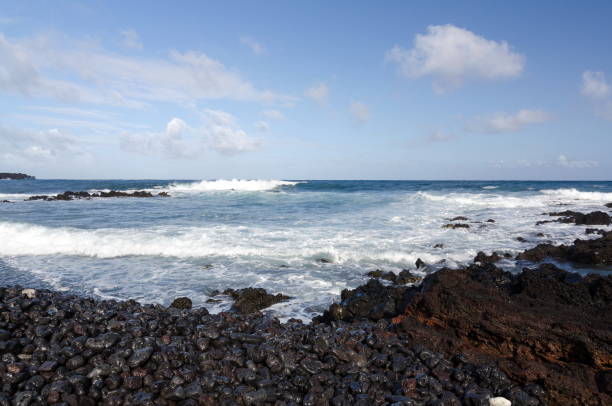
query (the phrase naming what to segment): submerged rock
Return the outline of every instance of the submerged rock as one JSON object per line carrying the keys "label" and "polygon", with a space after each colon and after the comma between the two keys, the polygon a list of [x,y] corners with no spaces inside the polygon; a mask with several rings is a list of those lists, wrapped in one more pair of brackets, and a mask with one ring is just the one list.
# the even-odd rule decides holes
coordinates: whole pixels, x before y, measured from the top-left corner
{"label": "submerged rock", "polygon": [[470,225],[461,223],[458,223],[454,224],[450,223],[443,226],[441,227],[444,228],[455,229],[462,228],[466,228],[464,229],[470,228]]}

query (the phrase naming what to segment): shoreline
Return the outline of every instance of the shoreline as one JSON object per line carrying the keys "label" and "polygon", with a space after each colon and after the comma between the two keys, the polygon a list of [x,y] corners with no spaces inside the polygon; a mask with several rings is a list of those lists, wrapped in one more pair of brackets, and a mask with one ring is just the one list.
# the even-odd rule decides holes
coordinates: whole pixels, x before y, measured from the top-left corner
{"label": "shoreline", "polygon": [[[278,319],[259,313],[223,312],[212,316],[205,308],[185,309],[128,301],[101,300],[51,291],[11,287],[0,288],[0,347],[2,351],[0,404],[103,404],[221,405],[226,404],[269,405],[318,404],[460,405],[554,405],[571,404],[604,405],[612,402],[612,326],[608,316],[612,311],[612,275],[579,277],[548,264],[514,275],[495,267],[496,254],[476,256],[474,264],[458,270],[443,269],[426,277],[419,286],[380,284],[381,273],[362,286],[342,292],[342,300],[308,325],[293,319],[282,325]],[[595,263],[610,261],[607,255],[612,248],[612,232],[601,232],[598,239],[578,241],[569,247],[552,249],[546,244],[525,251],[524,255],[579,256]],[[182,297],[174,306],[191,308],[190,300]]]}

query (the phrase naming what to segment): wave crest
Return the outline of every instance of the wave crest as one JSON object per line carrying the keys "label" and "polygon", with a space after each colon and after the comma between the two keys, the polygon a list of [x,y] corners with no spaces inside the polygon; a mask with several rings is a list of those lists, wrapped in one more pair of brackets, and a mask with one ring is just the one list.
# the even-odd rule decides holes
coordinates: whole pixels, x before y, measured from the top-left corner
{"label": "wave crest", "polygon": [[255,179],[251,180],[239,179],[220,179],[218,180],[203,180],[198,182],[186,183],[173,183],[167,187],[169,192],[190,193],[198,193],[212,191],[266,191],[276,189],[283,186],[294,186],[302,182],[295,182],[280,180],[267,180]]}
{"label": "wave crest", "polygon": [[539,191],[543,194],[552,197],[562,199],[582,200],[601,201],[612,201],[612,193],[598,192],[583,192],[578,190],[574,188],[563,188],[559,189],[546,189]]}

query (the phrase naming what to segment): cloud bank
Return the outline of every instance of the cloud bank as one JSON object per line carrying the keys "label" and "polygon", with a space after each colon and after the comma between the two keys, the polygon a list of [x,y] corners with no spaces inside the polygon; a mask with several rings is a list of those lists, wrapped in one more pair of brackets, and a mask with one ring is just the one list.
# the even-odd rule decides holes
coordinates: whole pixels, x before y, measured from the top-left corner
{"label": "cloud bank", "polygon": [[[221,99],[284,103],[292,101],[292,97],[257,88],[250,82],[218,61],[201,52],[191,51],[172,51],[164,58],[147,58],[121,55],[107,50],[96,43],[74,41],[68,38],[57,39],[51,35],[20,39],[12,39],[0,34],[0,92],[27,96],[51,98],[64,102],[77,103],[81,102],[140,108],[152,102],[170,102],[192,105],[203,99]],[[133,35],[126,31],[123,35],[135,45]]]}

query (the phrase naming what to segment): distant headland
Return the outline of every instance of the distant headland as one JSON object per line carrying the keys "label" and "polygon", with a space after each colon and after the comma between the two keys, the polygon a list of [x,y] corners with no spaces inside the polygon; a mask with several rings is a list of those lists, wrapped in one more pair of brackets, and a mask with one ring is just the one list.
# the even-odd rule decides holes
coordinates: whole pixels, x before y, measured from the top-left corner
{"label": "distant headland", "polygon": [[36,179],[34,178],[36,177],[21,173],[0,173],[0,180],[10,179],[11,180],[12,180]]}

